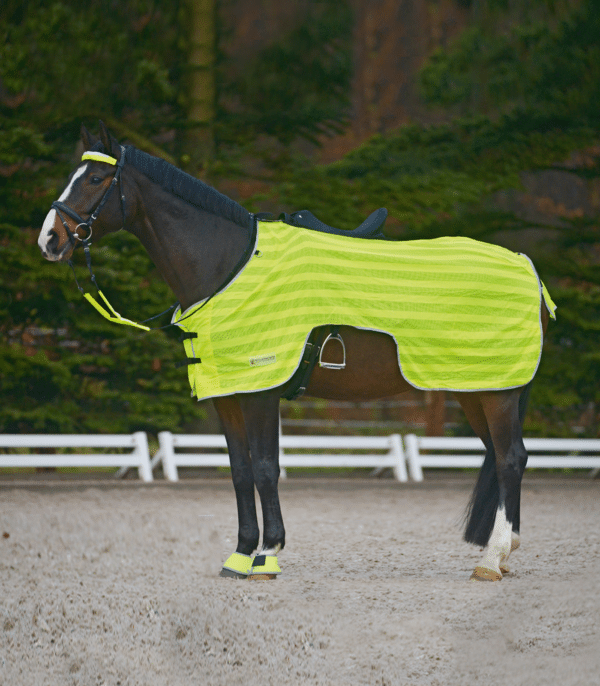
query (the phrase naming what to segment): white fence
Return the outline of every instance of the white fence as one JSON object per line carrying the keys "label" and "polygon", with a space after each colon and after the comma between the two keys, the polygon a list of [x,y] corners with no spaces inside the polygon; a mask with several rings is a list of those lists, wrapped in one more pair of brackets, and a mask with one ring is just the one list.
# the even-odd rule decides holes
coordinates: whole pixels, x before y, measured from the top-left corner
{"label": "white fence", "polygon": [[[485,449],[479,438],[455,437],[426,437],[408,434],[404,438],[410,477],[415,481],[423,481],[423,468],[453,468],[480,467],[483,461]],[[524,443],[529,454],[527,468],[546,468],[600,470],[600,439],[545,439],[525,438]],[[430,451],[445,451],[421,453],[423,450]],[[584,455],[580,453],[595,453],[592,455]]]}
{"label": "white fence", "polygon": [[[335,467],[384,469],[388,466],[392,469],[397,480],[404,482],[408,480],[404,452],[401,438],[397,433],[387,436],[290,436],[284,435],[280,437],[280,464],[283,478],[287,467]],[[229,466],[229,458],[227,452],[192,453],[180,452],[176,449],[226,449],[226,441],[223,435],[185,435],[162,431],[159,435],[159,449],[152,459],[152,469],[161,463],[166,478],[171,481],[178,481],[178,466],[197,467]],[[308,450],[310,453],[288,452],[290,450]],[[370,451],[360,453],[352,452],[340,453],[339,450],[352,451]]]}
{"label": "white fence", "polygon": [[148,482],[153,480],[146,432],[136,432],[132,434],[67,435],[61,434],[0,434],[0,448],[24,449],[93,448],[131,449],[126,453],[75,454],[71,453],[9,453],[0,455],[0,468],[29,467],[100,467],[137,468],[141,479]]}
{"label": "white fence", "polygon": [[[0,455],[0,468],[43,467],[119,467],[119,474],[136,467],[142,481],[152,481],[152,470],[162,463],[165,478],[173,482],[178,480],[178,467],[230,467],[224,435],[209,434],[175,434],[164,432],[159,433],[159,449],[150,461],[146,434],[142,432],[120,435],[68,435],[0,434],[0,448],[22,449],[107,448],[131,449],[125,453],[78,454],[70,453],[32,453],[14,452]],[[286,468],[303,467],[370,468],[377,471],[390,467],[398,481],[423,481],[423,468],[480,468],[484,455],[484,446],[478,438],[404,436],[404,441],[398,433],[387,436],[280,436],[280,464],[284,478]],[[600,474],[600,439],[526,439],[525,445],[529,453],[528,468],[586,469]],[[200,449],[208,452],[180,452],[191,449]]]}

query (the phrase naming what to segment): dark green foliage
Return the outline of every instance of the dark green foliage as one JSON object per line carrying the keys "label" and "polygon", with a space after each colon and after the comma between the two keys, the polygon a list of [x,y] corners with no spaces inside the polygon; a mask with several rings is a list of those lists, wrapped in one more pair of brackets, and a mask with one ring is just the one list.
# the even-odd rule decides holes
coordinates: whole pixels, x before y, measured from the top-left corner
{"label": "dark green foliage", "polygon": [[[68,266],[43,262],[36,244],[37,230],[16,228],[5,225],[1,227],[1,256],[3,267],[0,283],[0,337],[0,384],[3,400],[0,416],[0,432],[114,432],[140,430],[154,432],[166,428],[176,428],[198,416],[196,403],[190,399],[186,371],[174,368],[174,362],[183,358],[183,348],[170,332],[144,332],[112,324],[101,318],[80,296]],[[122,233],[106,240],[102,247],[93,247],[94,268],[100,285],[113,305],[126,316],[140,320],[164,310],[174,299],[164,283],[156,277],[153,267],[138,242],[128,234]],[[78,276],[88,292],[94,292],[83,268],[78,268]],[[165,316],[158,325],[169,322]]]}
{"label": "dark green foliage", "polygon": [[[99,117],[115,124],[119,138],[131,131],[177,155],[177,133],[186,128],[181,96],[186,58],[180,41],[179,4],[162,0],[55,2],[5,0],[0,6],[0,340],[0,431],[117,431],[175,429],[198,414],[183,369],[174,369],[172,362],[183,357],[183,349],[170,332],[145,334],[104,321],[81,297],[66,266],[44,263],[35,244],[40,225],[74,165],[74,146],[82,119],[93,130]],[[277,168],[281,182],[247,209],[312,209],[324,222],[351,229],[378,206],[390,209],[387,233],[397,238],[428,238],[443,235],[465,235],[494,242],[500,232],[513,234],[515,246],[532,223],[494,204],[494,193],[521,189],[521,172],[547,169],[563,163],[572,152],[600,142],[600,0],[584,0],[577,4],[540,1],[469,3],[473,20],[469,29],[448,49],[436,53],[422,71],[423,93],[433,106],[443,107],[443,126],[411,125],[372,139],[333,166]],[[313,139],[320,131],[335,131],[344,123],[350,96],[351,34],[349,3],[313,2],[302,26],[263,50],[232,77],[221,68],[217,139],[228,147],[224,168],[238,147],[265,133],[286,143],[302,135]],[[596,221],[561,217],[546,250],[535,256],[536,265],[558,305],[558,322],[552,323],[533,395],[528,431],[554,435],[573,430],[592,403],[600,404],[600,354],[598,350],[600,311],[600,229]],[[140,320],[163,310],[173,299],[135,239],[123,232],[93,247],[93,260],[101,287],[122,315]],[[600,176],[597,166],[576,170],[587,182]],[[80,255],[78,277],[91,290]],[[501,21],[489,21],[476,14],[484,8]],[[584,430],[593,435],[598,428],[591,422]]]}
{"label": "dark green foliage", "polygon": [[[530,228],[551,229],[549,241],[533,255],[539,273],[546,283],[558,307],[558,321],[550,323],[542,361],[534,384],[526,430],[529,435],[571,435],[575,427],[584,435],[597,435],[598,427],[594,419],[600,399],[600,324],[600,225],[591,219],[561,219],[545,227],[542,219],[535,225],[508,211],[498,209],[493,200],[495,191],[510,189],[521,190],[520,172],[560,167],[573,151],[599,144],[600,128],[591,121],[575,125],[566,117],[539,109],[492,118],[481,116],[458,119],[446,125],[431,127],[413,125],[372,139],[337,163],[320,169],[295,173],[273,190],[270,200],[290,210],[309,206],[322,220],[345,229],[355,228],[375,207],[386,206],[390,212],[386,234],[401,239],[432,238],[443,235],[461,235],[496,243],[500,234],[512,233],[511,248],[521,250],[522,233]],[[600,176],[598,166],[583,168],[581,176],[588,181]]]}
{"label": "dark green foliage", "polygon": [[352,18],[349,5],[337,0],[320,0],[312,3],[310,12],[300,26],[271,45],[266,46],[231,82],[221,80],[223,100],[222,111],[217,124],[217,134],[225,142],[243,142],[267,134],[287,144],[301,135],[316,142],[318,134],[340,132],[348,122],[348,111],[350,100]]}
{"label": "dark green foliage", "polygon": [[[0,70],[3,87],[13,98],[15,114],[38,123],[46,131],[63,127],[73,121],[77,128],[82,118],[95,120],[98,115],[121,118],[134,108],[140,123],[149,131],[160,129],[178,114],[175,95],[179,71],[175,65],[177,32],[175,5],[151,0],[141,0],[125,3],[108,0],[92,0],[84,4],[66,0],[51,3],[33,2],[24,3],[7,0],[0,13],[0,30],[3,46]],[[17,98],[23,98],[22,104],[17,105]]]}
{"label": "dark green foliage", "polygon": [[583,0],[579,3],[562,4],[547,2],[525,3],[525,15],[500,13],[477,17],[475,23],[461,34],[449,48],[436,50],[421,72],[421,90],[427,102],[445,107],[456,106],[459,112],[484,112],[511,111],[516,108],[537,109],[576,121],[598,120],[598,104],[600,97],[600,0]]}
{"label": "dark green foliage", "polygon": [[[466,221],[480,223],[481,207],[472,215],[473,205],[480,203],[493,191],[521,186],[519,173],[524,170],[544,169],[564,160],[572,150],[588,145],[598,137],[598,132],[590,126],[571,127],[567,121],[532,113],[506,116],[494,121],[484,116],[458,119],[449,124],[432,127],[417,125],[403,127],[385,136],[377,135],[338,162],[328,166],[289,174],[287,180],[276,188],[271,198],[291,209],[308,206],[319,212],[323,220],[346,229],[353,228],[376,206],[386,206],[390,213],[390,235],[429,237],[464,232],[465,211],[470,218]],[[508,217],[486,212],[485,222],[493,221],[495,232],[503,226]],[[472,229],[479,235],[492,232],[484,225]]]}

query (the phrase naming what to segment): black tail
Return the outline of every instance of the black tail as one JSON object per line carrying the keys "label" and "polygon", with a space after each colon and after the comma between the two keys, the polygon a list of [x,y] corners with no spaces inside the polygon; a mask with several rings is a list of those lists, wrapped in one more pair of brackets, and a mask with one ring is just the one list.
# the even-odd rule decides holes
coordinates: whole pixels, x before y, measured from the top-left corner
{"label": "black tail", "polygon": [[466,524],[464,538],[466,542],[481,546],[486,546],[494,525],[499,500],[499,489],[496,469],[495,452],[492,445],[487,452],[466,512]]}
{"label": "black tail", "polygon": [[[487,545],[492,531],[499,502],[499,490],[494,449],[492,445],[486,452],[484,462],[479,473],[478,478],[465,515],[466,523],[464,537],[466,542],[481,546]],[[519,418],[522,426],[524,422],[532,381],[523,388],[519,400]],[[512,523],[515,531],[519,531],[519,514],[517,510],[515,522]]]}

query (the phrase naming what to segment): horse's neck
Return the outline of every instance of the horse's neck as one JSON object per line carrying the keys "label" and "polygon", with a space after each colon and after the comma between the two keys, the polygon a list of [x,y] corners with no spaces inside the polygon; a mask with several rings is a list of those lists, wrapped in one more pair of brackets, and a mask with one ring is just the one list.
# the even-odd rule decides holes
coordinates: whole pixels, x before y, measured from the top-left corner
{"label": "horse's neck", "polygon": [[143,179],[138,184],[141,201],[130,229],[141,241],[157,268],[176,296],[183,310],[197,302],[214,294],[237,264],[246,249],[249,239],[249,229],[245,229],[232,222],[199,209],[164,191],[155,184]]}

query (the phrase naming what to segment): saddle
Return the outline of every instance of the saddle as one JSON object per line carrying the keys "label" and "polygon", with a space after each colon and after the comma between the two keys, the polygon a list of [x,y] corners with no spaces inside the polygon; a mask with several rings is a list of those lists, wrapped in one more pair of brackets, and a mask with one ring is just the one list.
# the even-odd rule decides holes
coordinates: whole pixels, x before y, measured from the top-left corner
{"label": "saddle", "polygon": [[[386,208],[378,208],[354,230],[344,230],[329,226],[318,219],[309,210],[301,210],[291,214],[283,213],[279,215],[278,220],[283,221],[290,225],[326,233],[364,239],[374,239],[387,240],[381,230],[388,213]],[[262,220],[275,220],[274,216],[269,213],[261,213],[256,215],[257,219]]]}

